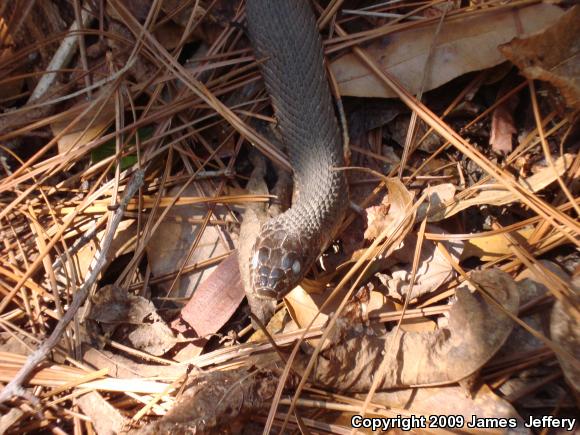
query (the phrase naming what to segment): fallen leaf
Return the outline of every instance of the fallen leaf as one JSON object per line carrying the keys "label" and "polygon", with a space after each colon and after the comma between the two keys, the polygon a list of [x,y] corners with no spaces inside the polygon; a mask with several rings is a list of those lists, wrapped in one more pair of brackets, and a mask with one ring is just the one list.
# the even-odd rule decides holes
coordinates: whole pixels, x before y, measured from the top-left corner
{"label": "fallen leaf", "polygon": [[[416,385],[437,385],[456,382],[478,371],[498,350],[509,336],[514,324],[505,313],[487,302],[479,292],[471,293],[466,284],[456,289],[456,300],[449,312],[449,326],[427,333],[409,333],[401,332],[395,336],[393,331],[379,337],[372,331],[361,327],[349,329],[347,338],[322,352],[317,359],[314,371],[311,376],[313,381],[334,390],[356,392],[368,391],[381,364],[387,369],[378,389],[386,389]],[[496,269],[472,272],[471,279],[493,296],[509,313],[516,314],[519,307],[518,289],[510,276]],[[310,358],[306,356],[295,364],[295,369],[301,372]]]}
{"label": "fallen leaf", "polygon": [[389,123],[399,115],[407,110],[403,103],[397,100],[387,100],[383,99],[377,100],[365,100],[349,99],[344,102],[347,115],[350,141],[358,143],[362,141],[366,140],[366,134],[370,131],[385,125]]}
{"label": "fallen leaf", "polygon": [[[110,247],[106,253],[106,261],[104,269],[116,258],[129,252],[133,246],[130,242],[135,236],[134,219],[127,219],[120,223],[111,243]],[[74,262],[75,272],[82,280],[86,276],[90,269],[91,265],[95,260],[95,254],[99,251],[101,242],[107,231],[106,229],[101,230],[73,256]],[[64,266],[70,269],[71,265],[68,261],[63,261]],[[73,273],[69,269],[68,274]],[[64,275],[62,279],[67,279]]]}
{"label": "fallen leaf", "polygon": [[117,352],[110,351],[106,349],[97,349],[93,347],[83,346],[83,361],[99,370],[104,368],[113,378],[152,378],[163,379],[169,381],[177,379],[187,373],[187,366],[183,365],[161,365],[142,362],[137,362]]}
{"label": "fallen leaf", "polygon": [[[513,357],[514,352],[522,353],[534,351],[537,351],[545,346],[544,342],[532,335],[520,325],[516,325],[508,339],[504,345],[498,352],[494,358],[493,363],[495,363],[503,358],[509,359]],[[529,268],[526,268],[516,276],[516,282],[520,297],[520,307],[545,296],[550,294],[547,287],[536,278],[534,274]],[[531,313],[520,317],[527,325],[546,336],[550,336],[550,320],[548,310],[533,310]],[[540,265],[564,280],[569,279],[566,273],[556,264],[546,260],[539,260]]]}
{"label": "fallen leaf", "polygon": [[[557,299],[552,310],[550,329],[552,339],[571,355],[575,360],[565,355],[560,354],[556,354],[565,377],[570,386],[574,388],[576,392],[580,392],[580,369],[577,362],[580,361],[580,321],[573,311],[574,307],[569,306]],[[577,307],[580,300],[580,281],[577,277],[570,286],[575,292],[573,296]]]}
{"label": "fallen leaf", "polygon": [[[185,267],[192,266],[213,257],[225,254],[228,250],[223,244],[218,230],[215,226],[209,225],[203,230],[203,234],[197,235],[202,229],[200,224],[193,224],[189,221],[203,219],[208,209],[204,206],[193,206],[184,204],[185,205],[176,205],[171,209],[150,240],[146,248],[147,256],[154,276],[160,276],[175,273],[180,270],[186,261]],[[172,280],[158,284],[168,292],[167,297],[189,297],[197,287],[217,266],[212,266],[193,273],[183,274],[174,285]],[[182,197],[194,197],[199,195],[199,189],[212,189],[212,184],[202,181],[195,185],[190,186],[182,193]],[[168,201],[174,197],[181,186],[175,186],[167,195]],[[192,245],[198,237],[201,237],[195,251],[188,257]],[[219,216],[223,209],[217,205],[214,209],[214,215]]]}
{"label": "fallen leaf", "polygon": [[[561,8],[549,4],[538,4],[517,9],[512,8],[475,15],[467,18],[447,19],[439,32],[432,58],[433,62],[429,71],[430,75],[423,80],[426,62],[429,55],[438,23],[415,27],[399,31],[377,40],[365,48],[370,57],[376,60],[384,71],[395,77],[410,93],[417,94],[422,83],[426,84],[424,91],[434,89],[465,73],[489,68],[501,63],[504,59],[497,47],[517,36],[530,34],[538,31],[554,23],[563,13]],[[373,97],[392,98],[398,96],[380,81],[354,54],[347,54],[332,62],[331,67],[339,85],[340,94],[344,96]]]}
{"label": "fallen leaf", "polygon": [[175,345],[177,341],[169,327],[158,314],[156,308],[150,300],[129,293],[125,290],[112,285],[108,285],[98,290],[91,299],[91,308],[87,318],[96,323],[103,329],[106,334],[112,334],[123,326],[122,336],[135,348],[157,356],[163,355]]}
{"label": "fallen leaf", "polygon": [[[466,425],[473,420],[473,416],[480,418],[490,418],[494,419],[501,418],[516,418],[518,427],[523,429],[524,421],[509,402],[495,394],[487,385],[484,384],[471,394],[467,394],[464,388],[457,386],[405,389],[386,392],[377,392],[373,397],[373,402],[392,408],[403,408],[414,414],[453,416],[463,415],[465,423],[461,429],[461,433],[482,433],[486,429],[467,429]],[[429,433],[450,433],[449,429],[429,427]],[[364,400],[363,396],[359,395],[360,400]],[[522,430],[522,434],[528,433]]]}
{"label": "fallen leaf", "polygon": [[167,14],[171,16],[172,21],[178,23],[181,27],[186,28],[191,20],[197,21],[202,18],[207,11],[198,3],[196,2],[194,6],[189,5],[185,5],[179,0],[165,0],[160,7]]}
{"label": "fallen leaf", "polygon": [[[219,331],[235,312],[243,300],[245,295],[240,276],[238,265],[237,253],[233,252],[216,267],[198,287],[181,312],[179,317],[172,323],[172,327],[182,333],[188,338],[197,337],[204,338]],[[192,348],[187,351],[189,358],[200,353],[206,340],[202,340],[200,343],[194,342],[190,343],[187,347],[194,347],[198,350],[194,352]],[[186,352],[182,351],[179,353],[183,356]]]}
{"label": "fallen leaf", "polygon": [[409,192],[400,180],[391,178],[387,180],[388,195],[386,195],[380,205],[367,208],[367,228],[364,234],[364,238],[368,240],[372,240],[379,236],[384,229],[390,225],[395,225],[403,220],[407,212],[409,205],[413,199],[413,194]]}
{"label": "fallen leaf", "polygon": [[[509,204],[518,199],[509,191],[494,184],[492,187],[481,186],[482,191],[469,199],[462,199],[443,206],[433,213],[440,217],[448,218],[472,206],[479,205],[488,205],[499,206]],[[565,154],[554,161],[555,173],[549,165],[541,169],[538,173],[519,181],[520,185],[531,192],[535,193],[543,189],[556,180],[558,176],[562,176],[575,158],[573,154]]]}
{"label": "fallen leaf", "polygon": [[[438,248],[434,241],[425,240],[421,251],[411,298],[415,298],[434,291],[454,277],[455,273],[452,266]],[[408,295],[411,276],[414,253],[417,242],[417,234],[410,233],[405,239],[402,247],[392,254],[404,264],[391,268],[391,276],[379,273],[379,278],[387,288],[390,296],[399,299]],[[443,243],[453,258],[458,261],[463,249],[463,241],[444,241]],[[446,233],[441,229],[431,225],[427,230],[432,233],[439,234]]]}
{"label": "fallen leaf", "polygon": [[242,432],[244,418],[249,417],[269,406],[276,390],[279,376],[278,372],[270,369],[257,369],[242,367],[234,370],[200,373],[194,377],[173,406],[163,418],[154,422],[140,432],[144,435],[183,433],[201,434],[220,433],[235,433]]}
{"label": "fallen leaf", "polygon": [[546,81],[558,88],[570,108],[580,110],[580,6],[575,6],[569,10],[548,28],[542,32],[526,38],[516,38],[510,42],[499,47],[504,56],[517,66],[525,77],[530,79]]}
{"label": "fallen leaf", "polygon": [[417,220],[421,222],[427,215],[428,222],[435,222],[444,219],[444,215],[440,213],[445,203],[453,199],[457,189],[452,183],[443,183],[441,184],[427,187],[427,198],[425,202],[419,206],[417,213]]}
{"label": "fallen leaf", "polygon": [[[156,312],[152,312],[151,316],[155,320],[151,323],[145,322],[135,327],[127,336],[128,342],[136,349],[141,350],[149,354],[157,356],[161,356],[171,350],[178,341],[174,335],[170,327],[160,318]],[[145,303],[144,297],[141,303]],[[148,302],[153,306],[152,302]]]}
{"label": "fallen leaf", "polygon": [[499,154],[507,154],[512,151],[512,136],[517,132],[514,122],[513,113],[519,100],[518,95],[513,95],[493,110],[492,117],[491,132],[489,141],[493,151]]}
{"label": "fallen leaf", "polygon": [[[513,252],[511,247],[506,241],[505,235],[501,234],[494,234],[487,236],[473,238],[465,241],[464,250],[461,255],[461,261],[473,257],[479,258],[482,261],[491,261]],[[526,227],[515,231],[512,234],[526,241],[531,236],[534,231],[534,227]]]}
{"label": "fallen leaf", "polygon": [[128,423],[118,410],[105,400],[101,394],[96,391],[92,391],[76,399],[76,403],[80,408],[84,415],[90,418],[93,425],[94,429],[98,435],[113,434],[121,433],[126,424]]}
{"label": "fallen leaf", "polygon": [[[321,294],[311,293],[304,290],[301,286],[296,286],[284,299],[290,315],[297,325],[302,328],[307,327],[318,312],[330,294],[330,291]],[[390,312],[394,310],[394,304],[388,300],[381,292],[371,289],[368,301],[364,302],[364,307],[360,307],[364,312],[376,314]],[[313,326],[323,326],[336,311],[349,288],[344,286],[341,293],[335,296],[329,305],[323,309],[314,322]],[[310,340],[311,345],[316,345],[316,340]]]}
{"label": "fallen leaf", "polygon": [[[300,328],[293,322],[288,322],[287,311],[283,310],[277,310],[274,314],[266,326],[266,331],[271,334],[278,333],[282,331],[287,332],[294,331]],[[258,329],[252,334],[248,340],[248,342],[254,342],[268,339],[267,334],[262,329]]]}
{"label": "fallen leaf", "polygon": [[[415,125],[415,136],[418,140],[426,135],[425,139],[418,143],[417,148],[428,153],[434,153],[443,143],[443,139],[439,134],[431,130],[428,124],[427,124],[419,118]],[[410,115],[400,115],[390,124],[389,129],[391,132],[391,138],[403,148],[405,147],[407,133],[409,129],[411,117]]]}
{"label": "fallen leaf", "polygon": [[10,334],[7,332],[0,332],[0,352],[11,353],[22,355],[27,355],[30,353],[30,349],[34,347],[34,343],[30,340],[23,342],[21,337],[15,339],[15,336]]}
{"label": "fallen leaf", "polygon": [[[252,313],[265,324],[273,315],[277,305],[275,300],[265,299],[254,293],[250,278],[250,269],[252,250],[261,227],[268,218],[268,209],[267,204],[261,204],[248,204],[243,214],[238,241],[238,257],[240,274],[244,290]],[[246,186],[247,193],[252,194],[268,194],[268,188],[265,181],[266,169],[266,164],[263,158],[251,154],[250,159],[253,165],[253,169],[249,180]]]}
{"label": "fallen leaf", "polygon": [[[98,104],[80,119],[72,130],[70,130],[58,140],[58,148],[59,154],[63,154],[69,151],[73,147],[79,147],[97,138],[105,132],[114,121],[115,111],[113,104],[106,104],[99,114],[98,110],[102,104]],[[68,115],[51,124],[51,130],[56,137],[65,128],[81,113],[81,109],[77,110],[70,110],[66,112]]]}

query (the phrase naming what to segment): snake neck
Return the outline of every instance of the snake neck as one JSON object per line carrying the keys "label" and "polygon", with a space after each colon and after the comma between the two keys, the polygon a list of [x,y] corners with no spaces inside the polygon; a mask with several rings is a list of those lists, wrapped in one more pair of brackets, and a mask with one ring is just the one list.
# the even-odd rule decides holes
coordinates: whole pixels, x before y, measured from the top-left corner
{"label": "snake neck", "polygon": [[292,289],[312,265],[318,256],[329,244],[341,223],[348,205],[348,190],[344,172],[334,169],[344,165],[342,141],[324,65],[324,54],[314,15],[308,0],[248,0],[246,11],[249,34],[273,106],[281,139],[288,152],[294,171],[295,187],[297,191],[296,200],[289,210],[264,224],[257,237],[251,260],[251,275],[254,289],[266,297],[279,298]]}
{"label": "snake neck", "polygon": [[344,217],[348,203],[348,185],[343,171],[335,169],[344,165],[342,155],[333,155],[328,149],[327,145],[325,157],[305,159],[294,167],[301,168],[296,170],[294,175],[295,187],[295,200],[290,209],[279,218],[290,229],[301,227],[304,234],[303,238],[314,247],[317,255],[327,248],[329,243],[334,237]]}

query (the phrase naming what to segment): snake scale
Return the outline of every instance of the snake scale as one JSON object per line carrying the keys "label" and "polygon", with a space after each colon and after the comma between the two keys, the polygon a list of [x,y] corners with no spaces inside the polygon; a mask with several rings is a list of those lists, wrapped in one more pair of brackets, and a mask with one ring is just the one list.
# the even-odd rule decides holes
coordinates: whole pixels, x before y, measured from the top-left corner
{"label": "snake scale", "polygon": [[336,116],[324,64],[324,55],[315,17],[308,0],[248,0],[246,10],[248,30],[256,58],[260,60],[261,70],[277,121],[276,130],[282,144],[287,150],[294,173],[294,201],[289,210],[263,223],[255,242],[250,259],[250,280],[253,292],[261,299],[279,300],[298,284],[319,256],[328,246],[342,221],[348,206],[348,187],[344,172],[332,169],[344,165],[342,136]]}

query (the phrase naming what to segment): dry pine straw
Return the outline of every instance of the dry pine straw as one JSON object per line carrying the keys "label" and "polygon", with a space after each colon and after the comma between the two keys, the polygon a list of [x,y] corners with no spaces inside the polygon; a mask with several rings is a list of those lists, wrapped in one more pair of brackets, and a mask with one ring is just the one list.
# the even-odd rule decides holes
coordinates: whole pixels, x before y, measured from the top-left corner
{"label": "dry pine straw", "polygon": [[[122,1],[112,0],[109,7],[138,39],[123,68],[109,70],[108,78],[95,81],[89,90],[85,75],[77,95],[96,92],[100,86],[109,85],[98,97],[1,133],[0,142],[24,140],[60,120],[70,119],[70,123],[0,181],[2,235],[0,329],[33,349],[49,335],[55,322],[72,309],[69,303],[80,290],[81,281],[65,288],[57,284],[54,253],[70,251],[89,232],[110,227],[120,197],[126,190],[133,173],[118,169],[120,157],[137,154],[147,182],[128,204],[127,212],[139,217],[141,234],[135,249],[135,257],[122,275],[124,285],[139,289],[133,278],[146,242],[173,206],[180,204],[229,204],[266,201],[264,196],[228,195],[220,176],[232,172],[232,163],[223,160],[220,153],[228,147],[237,154],[244,140],[252,143],[273,161],[288,169],[287,158],[252,128],[248,118],[265,118],[258,111],[267,100],[262,96],[228,108],[224,97],[259,79],[254,61],[247,50],[235,48],[240,32],[233,26],[227,26],[208,49],[204,69],[211,77],[202,83],[177,62],[175,53],[166,49],[128,10]],[[426,164],[452,147],[477,164],[487,175],[478,184],[493,181],[511,193],[521,206],[534,212],[536,216],[507,228],[496,227],[488,234],[503,234],[512,246],[512,253],[487,264],[513,273],[525,266],[541,278],[546,272],[536,257],[565,243],[578,245],[579,223],[569,215],[580,209],[565,181],[577,178],[580,162],[577,155],[565,178],[559,176],[560,202],[552,204],[521,187],[507,170],[492,161],[403,88],[357,45],[414,24],[404,22],[349,36],[338,19],[325,51],[329,54],[349,48],[386,85],[433,130],[446,140],[440,148],[418,168],[406,167],[411,173],[404,183],[420,177]],[[160,414],[168,405],[164,397],[182,373],[156,381],[114,379],[103,370],[94,371],[73,356],[80,339],[76,327],[56,351],[67,363],[51,364],[30,379],[35,392],[47,409],[46,420],[31,424],[27,429],[46,425],[58,416],[80,427],[85,423],[82,414],[57,406],[86,388],[106,392],[125,392],[132,400],[119,400],[119,396],[108,395],[119,408]],[[507,166],[539,144],[549,164],[553,165],[547,143],[553,135],[564,139],[571,122],[552,113],[541,116],[534,82],[523,83],[512,89],[464,128],[488,118],[494,108],[528,85],[530,92],[536,127],[505,159]],[[115,131],[103,134],[87,143],[76,142],[68,153],[54,153],[58,141],[87,122],[87,116],[113,106]],[[217,350],[194,359],[198,367],[236,367],[250,355],[272,349],[271,343],[266,340]],[[380,321],[400,324],[400,320],[444,313],[448,307],[442,303],[467,276],[459,269],[459,276],[446,290],[422,302],[421,307],[406,308],[405,313],[382,314]],[[339,284],[344,286],[367,259],[391,248],[410,227],[418,201],[409,205],[408,215],[397,227],[380,235]],[[553,355],[546,347],[528,355],[520,355],[502,366],[489,366],[484,379],[497,389],[510,376]],[[181,184],[181,191],[206,174],[216,188],[211,197],[187,198],[163,196],[164,188]],[[300,393],[313,391],[302,381],[291,399],[282,399],[280,387],[266,422],[267,427],[290,419],[277,412],[278,405],[313,406]],[[372,393],[364,402],[320,392],[329,404],[344,411],[365,409],[384,416],[392,412],[371,403]],[[295,343],[294,352],[302,339],[329,336],[338,312],[326,328],[309,328],[272,337],[278,345]],[[128,82],[126,73],[136,65],[138,53],[146,51],[155,72],[146,83]],[[1,353],[0,375],[4,381],[12,378],[25,361],[12,353]],[[117,153],[89,167],[85,163],[87,155],[113,139]],[[569,302],[571,290],[557,279],[542,280],[554,297]],[[526,247],[509,237],[511,231],[525,225],[533,225],[535,230]],[[18,109],[17,115],[25,117],[39,108],[55,105],[57,95],[41,103],[33,102]],[[155,97],[174,80],[184,85],[167,103]],[[321,27],[331,22],[342,1],[332,0],[320,18]],[[145,95],[152,97],[133,122],[122,113],[135,112],[136,100]],[[219,126],[229,131],[216,146],[204,136]],[[152,137],[134,140],[137,129],[150,125],[157,127]],[[191,139],[206,150],[205,159],[188,151]],[[476,8],[450,12],[449,19],[482,12]],[[173,163],[186,161],[187,174],[172,174]],[[362,205],[370,204],[384,188],[382,181]],[[422,226],[421,236],[442,241],[455,238],[429,234]],[[85,46],[80,46],[82,69],[89,71]],[[144,354],[110,341],[110,345],[144,358]],[[469,89],[467,85],[444,113],[451,111]],[[145,360],[172,366],[172,361],[149,357]],[[209,211],[203,225],[211,224],[213,216]],[[226,74],[214,74],[227,66],[233,68]],[[457,200],[468,200],[468,191],[458,195]],[[77,19],[79,1],[74,0]],[[418,269],[416,254],[412,270]],[[149,403],[148,407],[135,407],[139,403]],[[493,8],[515,7],[495,4]],[[420,13],[421,6],[408,15]]]}

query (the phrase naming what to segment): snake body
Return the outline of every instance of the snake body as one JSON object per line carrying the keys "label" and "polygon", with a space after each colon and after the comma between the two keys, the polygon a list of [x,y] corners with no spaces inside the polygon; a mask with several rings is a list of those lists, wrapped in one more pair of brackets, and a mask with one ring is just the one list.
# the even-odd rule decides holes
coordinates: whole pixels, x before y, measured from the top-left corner
{"label": "snake body", "polygon": [[344,165],[342,138],[335,112],[324,65],[324,56],[314,14],[307,0],[248,0],[246,12],[249,36],[257,59],[261,60],[261,69],[277,120],[277,133],[287,150],[294,172],[294,202],[286,212],[264,223],[256,239],[250,260],[250,279],[253,292],[261,298],[278,300],[298,284],[323,250],[328,246],[342,221],[348,205],[348,186],[343,172],[332,169]]}

